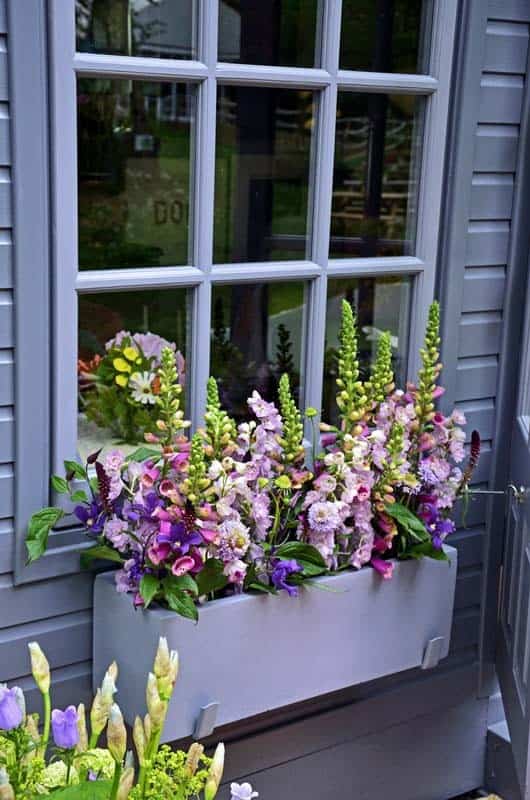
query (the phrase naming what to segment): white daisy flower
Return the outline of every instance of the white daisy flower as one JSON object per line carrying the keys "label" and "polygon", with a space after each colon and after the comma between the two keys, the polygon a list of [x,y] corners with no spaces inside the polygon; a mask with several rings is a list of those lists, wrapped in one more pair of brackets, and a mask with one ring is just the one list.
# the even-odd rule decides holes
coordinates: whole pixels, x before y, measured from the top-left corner
{"label": "white daisy flower", "polygon": [[129,381],[129,386],[132,391],[132,396],[134,400],[143,404],[155,404],[156,400],[152,390],[152,382],[154,378],[154,374],[146,371],[141,373],[137,372],[132,375]]}

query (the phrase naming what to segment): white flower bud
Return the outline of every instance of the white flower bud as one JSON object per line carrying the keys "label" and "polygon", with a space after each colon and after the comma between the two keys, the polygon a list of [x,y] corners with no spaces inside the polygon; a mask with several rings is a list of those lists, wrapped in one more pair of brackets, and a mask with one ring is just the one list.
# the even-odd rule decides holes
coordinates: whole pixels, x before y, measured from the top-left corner
{"label": "white flower bud", "polygon": [[49,663],[39,645],[37,642],[30,642],[28,645],[31,660],[32,674],[39,689],[42,694],[48,694],[50,687],[50,670]]}

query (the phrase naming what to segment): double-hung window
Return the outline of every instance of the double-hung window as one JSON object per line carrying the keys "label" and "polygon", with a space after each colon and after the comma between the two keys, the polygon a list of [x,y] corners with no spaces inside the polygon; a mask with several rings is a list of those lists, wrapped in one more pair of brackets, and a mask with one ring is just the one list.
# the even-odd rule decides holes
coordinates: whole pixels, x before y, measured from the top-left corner
{"label": "double-hung window", "polygon": [[381,330],[391,331],[396,372],[402,382],[416,370],[415,354],[434,287],[453,41],[457,0],[103,0],[50,0],[52,207],[53,220],[51,470],[60,472],[64,459],[83,458],[100,447],[137,446],[148,428],[156,387],[154,369],[163,343],[175,350],[187,415],[195,427],[201,423],[208,375],[217,377],[223,403],[237,420],[245,416],[246,399],[254,388],[273,401],[281,372],[288,372],[300,405],[322,409],[325,420],[334,418],[335,364],[342,297],[355,305],[361,338],[361,367],[367,370]]}

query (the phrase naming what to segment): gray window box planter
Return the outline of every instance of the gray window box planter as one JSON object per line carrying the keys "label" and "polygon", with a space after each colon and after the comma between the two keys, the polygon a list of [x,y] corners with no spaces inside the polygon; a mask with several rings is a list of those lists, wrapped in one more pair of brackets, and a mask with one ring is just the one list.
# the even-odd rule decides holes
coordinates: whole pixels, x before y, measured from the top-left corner
{"label": "gray window box planter", "polygon": [[98,686],[109,663],[117,658],[120,669],[118,701],[128,722],[133,722],[135,714],[144,714],[144,687],[159,637],[166,636],[170,647],[180,652],[180,672],[164,732],[165,741],[209,733],[214,725],[225,724],[414,667],[432,666],[448,654],[457,567],[457,550],[447,547],[450,563],[431,560],[396,562],[393,580],[385,581],[369,568],[316,579],[321,588],[302,588],[299,597],[240,595],[208,603],[201,608],[198,626],[165,609],[134,610],[130,596],[116,593],[113,573],[98,574],[95,582],[94,623],[94,685]]}

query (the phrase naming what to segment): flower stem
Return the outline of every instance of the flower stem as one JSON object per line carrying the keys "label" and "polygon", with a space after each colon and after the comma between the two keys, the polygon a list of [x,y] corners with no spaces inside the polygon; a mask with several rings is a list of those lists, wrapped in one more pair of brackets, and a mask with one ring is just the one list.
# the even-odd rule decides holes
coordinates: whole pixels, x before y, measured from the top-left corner
{"label": "flower stem", "polygon": [[112,786],[110,796],[110,800],[116,800],[117,795],[119,787],[120,779],[122,770],[122,766],[120,762],[116,761],[115,764],[114,774]]}
{"label": "flower stem", "polygon": [[43,693],[44,718],[42,739],[41,740],[41,747],[40,747],[42,756],[44,757],[46,752],[49,740],[50,732],[51,710],[51,704],[50,691]]}

